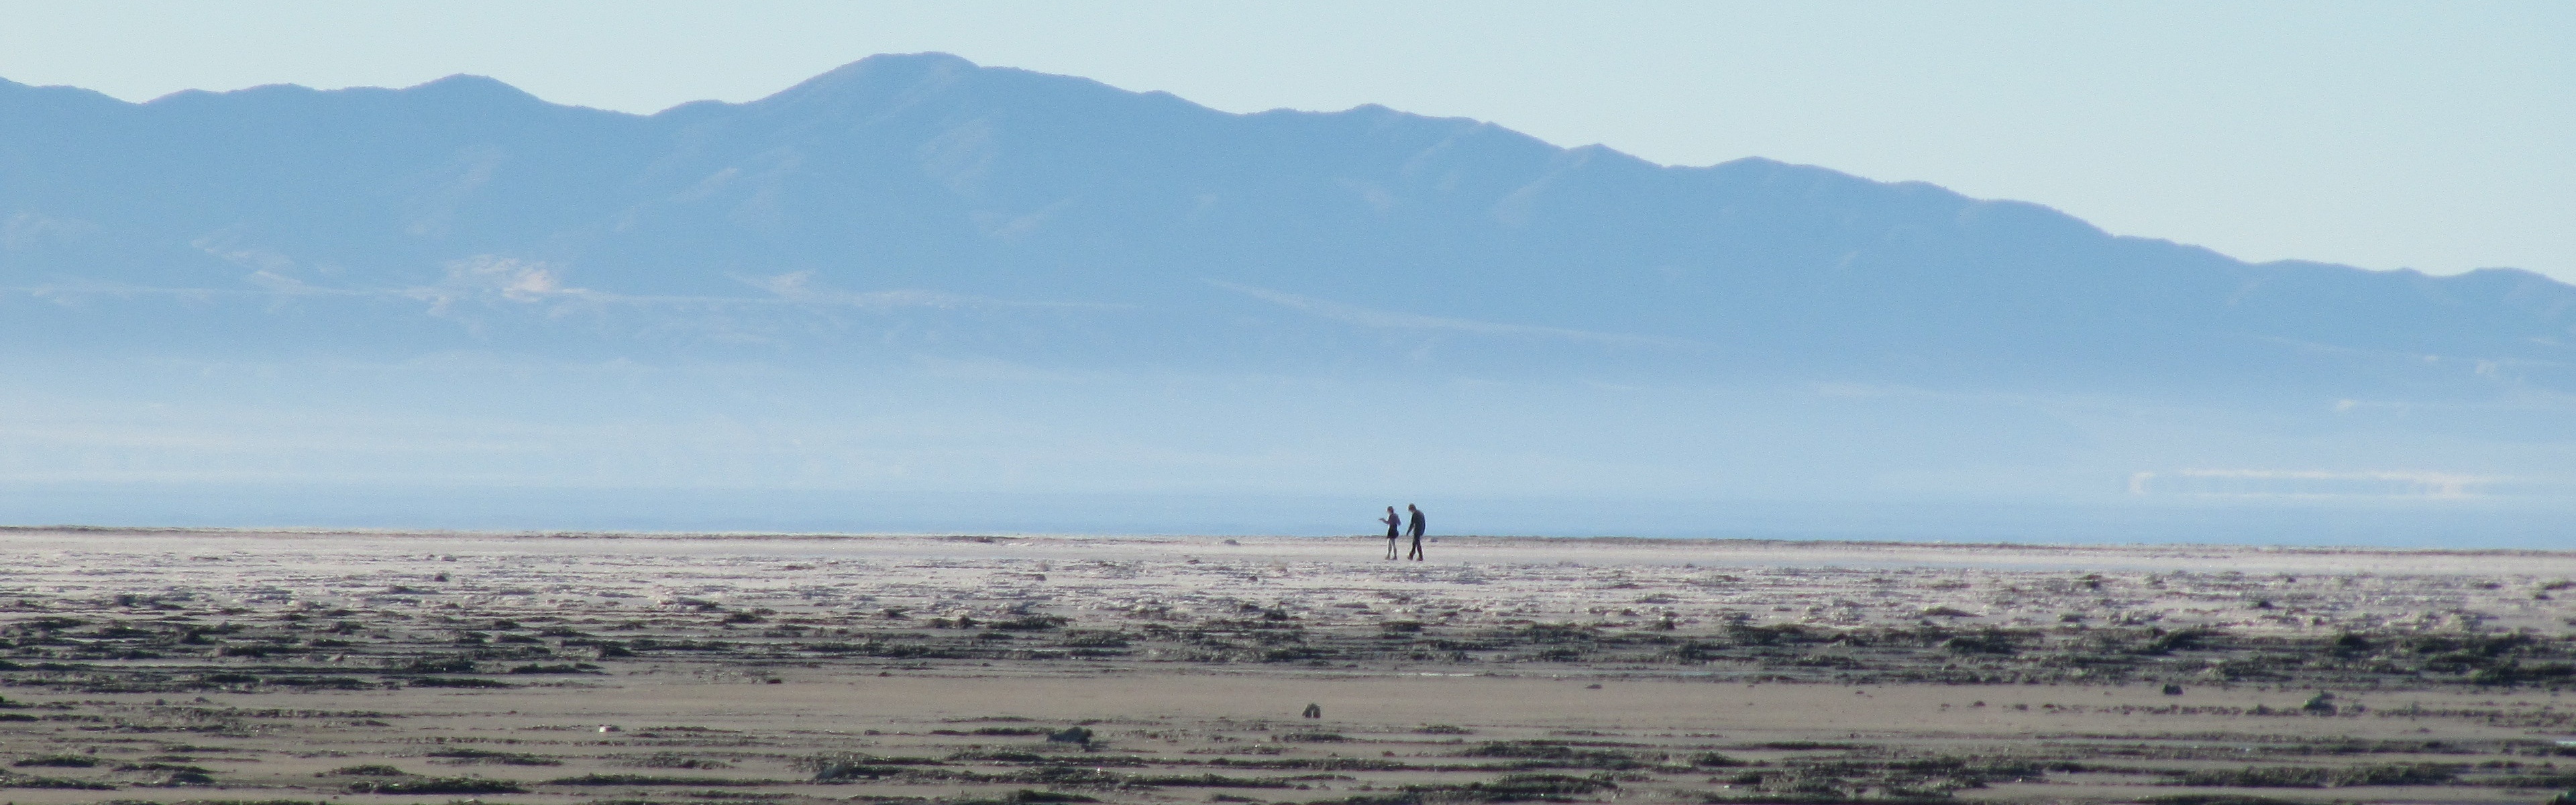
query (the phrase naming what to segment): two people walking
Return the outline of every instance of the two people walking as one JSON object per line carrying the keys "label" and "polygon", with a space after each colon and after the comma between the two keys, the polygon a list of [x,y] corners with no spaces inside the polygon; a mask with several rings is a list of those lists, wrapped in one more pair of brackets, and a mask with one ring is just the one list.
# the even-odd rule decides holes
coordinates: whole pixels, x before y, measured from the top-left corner
{"label": "two people walking", "polygon": [[[1424,559],[1423,538],[1426,527],[1426,519],[1423,513],[1411,503],[1406,508],[1410,512],[1409,531],[1412,540],[1410,553],[1404,558],[1420,561]],[[1405,527],[1407,521],[1388,506],[1384,516],[1379,521],[1387,525],[1387,560],[1398,560],[1397,547],[1401,529]]]}

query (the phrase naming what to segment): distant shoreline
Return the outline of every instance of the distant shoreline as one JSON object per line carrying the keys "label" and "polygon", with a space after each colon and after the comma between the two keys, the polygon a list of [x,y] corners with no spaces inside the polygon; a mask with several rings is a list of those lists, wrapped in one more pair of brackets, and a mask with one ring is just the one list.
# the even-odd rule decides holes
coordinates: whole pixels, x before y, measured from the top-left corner
{"label": "distant shoreline", "polygon": [[[1874,540],[1508,535],[1436,535],[1431,538],[1432,563],[1517,564],[1563,562],[1766,567],[1943,567],[2030,570],[2067,569],[2212,571],[2239,566],[2244,572],[2557,573],[2576,576],[2576,550],[2156,543],[2110,544]],[[731,548],[759,553],[829,550],[827,546],[866,552],[889,549],[907,554],[970,553],[981,556],[1166,555],[1202,554],[1298,561],[1370,562],[1382,536],[984,533],[838,533],[832,532],[483,530],[224,527],[143,528],[83,525],[0,525],[0,544],[43,542],[51,535],[127,540],[327,540],[359,545],[386,540],[525,550],[539,546],[621,541]]]}

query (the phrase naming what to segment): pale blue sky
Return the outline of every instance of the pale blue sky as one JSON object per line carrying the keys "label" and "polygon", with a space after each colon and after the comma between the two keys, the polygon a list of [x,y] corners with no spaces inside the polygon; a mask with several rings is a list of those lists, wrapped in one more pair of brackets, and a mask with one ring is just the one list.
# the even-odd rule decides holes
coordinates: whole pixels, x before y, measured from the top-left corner
{"label": "pale blue sky", "polygon": [[869,53],[943,50],[983,63],[1086,76],[1133,90],[1165,90],[1221,110],[1336,109],[1372,102],[1421,113],[1487,119],[1567,146],[1597,142],[1663,163],[1706,164],[1749,155],[1822,165],[1882,180],[1928,180],[1974,195],[2052,204],[2113,231],[2204,244],[2248,260],[2300,258],[2446,273],[2495,264],[2528,268],[2576,282],[2576,3],[1757,3],[960,3],[129,2],[0,2],[0,77],[25,83],[78,85],[136,101],[187,88],[228,89],[267,83],[404,86],[459,72],[495,76],[552,101],[644,112],[695,99],[750,100]]}

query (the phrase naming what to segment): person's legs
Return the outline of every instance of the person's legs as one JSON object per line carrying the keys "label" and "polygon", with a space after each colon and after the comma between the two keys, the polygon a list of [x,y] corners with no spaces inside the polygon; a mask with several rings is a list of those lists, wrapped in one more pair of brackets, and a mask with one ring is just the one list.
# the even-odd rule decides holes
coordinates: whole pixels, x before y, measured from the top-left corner
{"label": "person's legs", "polygon": [[1386,559],[1391,560],[1395,560],[1399,558],[1398,551],[1398,542],[1396,537],[1391,536],[1387,539],[1386,546]]}
{"label": "person's legs", "polygon": [[1413,539],[1410,552],[1408,558],[1419,561],[1424,559],[1421,537],[1417,535]]}

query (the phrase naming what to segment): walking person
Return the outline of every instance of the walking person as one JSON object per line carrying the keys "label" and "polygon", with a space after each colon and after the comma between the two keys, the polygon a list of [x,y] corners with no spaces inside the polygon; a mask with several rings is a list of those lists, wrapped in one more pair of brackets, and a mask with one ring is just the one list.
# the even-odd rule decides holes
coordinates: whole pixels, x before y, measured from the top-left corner
{"label": "walking person", "polygon": [[1412,504],[1408,504],[1407,509],[1410,513],[1410,523],[1409,530],[1411,538],[1411,548],[1408,558],[1418,561],[1425,560],[1423,548],[1423,538],[1426,526],[1426,519],[1424,513]]}
{"label": "walking person", "polygon": [[1387,542],[1386,559],[1391,560],[1399,560],[1398,549],[1399,529],[1403,521],[1395,512],[1392,506],[1388,506],[1385,514],[1379,521],[1387,526],[1386,538]]}

